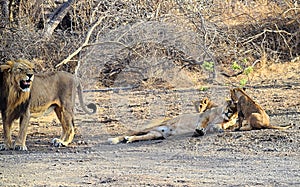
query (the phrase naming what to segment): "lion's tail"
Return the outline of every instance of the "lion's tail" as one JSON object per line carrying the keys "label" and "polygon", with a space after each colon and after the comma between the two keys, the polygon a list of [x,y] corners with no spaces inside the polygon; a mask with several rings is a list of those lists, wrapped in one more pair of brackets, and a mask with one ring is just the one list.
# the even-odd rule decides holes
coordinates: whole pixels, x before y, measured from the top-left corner
{"label": "lion's tail", "polygon": [[[96,105],[94,103],[90,103],[87,105],[85,105],[83,98],[82,91],[82,87],[80,83],[79,83],[77,87],[78,95],[80,104],[82,108],[86,113],[90,115],[96,113],[97,109]],[[90,109],[93,111],[88,110]]]}
{"label": "lion's tail", "polygon": [[293,125],[282,126],[270,125],[269,128],[272,129],[285,130],[292,127]]}

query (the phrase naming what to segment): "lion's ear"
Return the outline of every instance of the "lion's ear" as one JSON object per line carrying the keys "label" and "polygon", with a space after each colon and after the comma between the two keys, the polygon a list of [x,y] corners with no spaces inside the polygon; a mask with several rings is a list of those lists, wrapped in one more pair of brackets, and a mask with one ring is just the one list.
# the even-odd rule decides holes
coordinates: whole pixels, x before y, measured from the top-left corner
{"label": "lion's ear", "polygon": [[233,99],[227,99],[226,97],[226,102],[227,106],[229,106],[233,104],[236,104],[235,101],[231,100]]}
{"label": "lion's ear", "polygon": [[0,65],[1,72],[2,72],[8,69],[11,69],[11,66],[6,64],[2,65]]}
{"label": "lion's ear", "polygon": [[10,71],[14,66],[15,62],[13,61],[7,61],[6,64],[0,65],[1,72],[5,71],[6,70]]}

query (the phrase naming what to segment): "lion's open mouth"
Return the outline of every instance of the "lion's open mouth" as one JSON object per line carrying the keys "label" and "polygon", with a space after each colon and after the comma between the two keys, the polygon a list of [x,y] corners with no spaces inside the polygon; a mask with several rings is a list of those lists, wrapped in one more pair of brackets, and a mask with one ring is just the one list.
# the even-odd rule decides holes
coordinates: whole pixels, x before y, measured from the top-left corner
{"label": "lion's open mouth", "polygon": [[23,92],[29,92],[30,91],[30,87],[32,82],[33,76],[31,75],[32,76],[27,76],[27,79],[25,80],[21,80],[20,83],[20,88],[21,88]]}
{"label": "lion's open mouth", "polygon": [[30,80],[28,81],[21,80],[20,83],[20,88],[23,89],[21,90],[25,92],[30,91],[31,80],[30,82]]}

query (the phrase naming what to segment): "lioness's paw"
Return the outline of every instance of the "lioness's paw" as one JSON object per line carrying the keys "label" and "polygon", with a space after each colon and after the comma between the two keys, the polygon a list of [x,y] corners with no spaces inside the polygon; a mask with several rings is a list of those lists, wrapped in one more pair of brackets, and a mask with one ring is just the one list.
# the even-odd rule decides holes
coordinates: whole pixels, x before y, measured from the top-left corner
{"label": "lioness's paw", "polygon": [[51,144],[56,147],[60,147],[65,146],[61,140],[57,138],[55,138],[51,140]]}
{"label": "lioness's paw", "polygon": [[121,141],[118,140],[120,139],[116,137],[117,138],[108,138],[108,140],[107,141],[111,144],[117,144]]}
{"label": "lioness's paw", "polygon": [[15,145],[14,148],[14,150],[19,151],[27,151],[27,147],[25,146],[19,145]]}
{"label": "lioness's paw", "polygon": [[133,136],[125,136],[124,138],[126,141],[126,143],[130,143],[134,141],[134,140]]}

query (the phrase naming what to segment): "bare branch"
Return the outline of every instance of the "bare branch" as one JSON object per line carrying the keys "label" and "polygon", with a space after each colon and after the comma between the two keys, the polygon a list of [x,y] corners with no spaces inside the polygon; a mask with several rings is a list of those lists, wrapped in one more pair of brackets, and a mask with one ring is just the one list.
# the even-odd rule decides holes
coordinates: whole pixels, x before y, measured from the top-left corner
{"label": "bare branch", "polygon": [[74,52],[61,62],[55,66],[56,68],[62,65],[67,63],[75,56],[85,47],[89,45],[89,40],[91,35],[96,27],[102,22],[105,17],[106,19],[105,15],[104,17],[102,17],[92,26],[88,32],[85,40],[83,44]]}
{"label": "bare branch", "polygon": [[249,39],[243,43],[245,44],[249,43],[263,35],[267,33],[279,33],[279,34],[283,33],[288,35],[292,35],[292,34],[284,30],[274,30],[264,29],[264,31],[260,33],[250,37],[251,38],[247,38]]}

